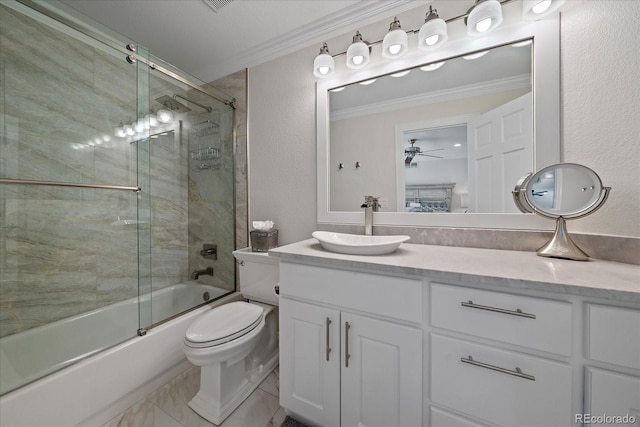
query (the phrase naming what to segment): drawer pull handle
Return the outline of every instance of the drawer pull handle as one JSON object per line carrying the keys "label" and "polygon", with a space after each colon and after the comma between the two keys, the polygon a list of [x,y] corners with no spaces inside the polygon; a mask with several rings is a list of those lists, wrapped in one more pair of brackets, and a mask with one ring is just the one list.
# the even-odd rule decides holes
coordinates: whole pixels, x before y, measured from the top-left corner
{"label": "drawer pull handle", "polygon": [[326,316],[326,361],[330,361],[330,354],[331,350],[329,340],[330,342],[330,325],[332,322],[330,318]]}
{"label": "drawer pull handle", "polygon": [[536,316],[537,315],[523,312],[521,309],[512,310],[508,310],[494,307],[475,304],[470,300],[467,302],[461,302],[462,307],[466,307],[495,312],[505,314],[532,319],[536,319]]}
{"label": "drawer pull handle", "polygon": [[461,362],[484,368],[496,371],[528,380],[535,381],[535,376],[523,373],[520,368],[516,367],[515,370],[511,370],[493,365],[481,362],[475,361],[470,354],[467,358],[460,358]]}
{"label": "drawer pull handle", "polygon": [[348,368],[349,366],[350,353],[349,352],[349,332],[350,326],[348,322],[345,322],[345,367]]}

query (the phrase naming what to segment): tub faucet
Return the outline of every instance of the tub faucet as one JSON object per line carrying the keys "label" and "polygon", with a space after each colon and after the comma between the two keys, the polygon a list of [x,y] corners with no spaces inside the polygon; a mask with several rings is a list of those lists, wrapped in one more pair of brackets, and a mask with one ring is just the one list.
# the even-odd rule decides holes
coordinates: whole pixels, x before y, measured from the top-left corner
{"label": "tub faucet", "polygon": [[202,270],[195,270],[191,273],[190,277],[193,281],[198,279],[200,275],[206,275],[213,276],[214,272],[213,267],[208,267]]}
{"label": "tub faucet", "polygon": [[378,198],[373,196],[365,196],[365,203],[360,206],[365,209],[365,235],[373,235],[373,212],[378,212]]}

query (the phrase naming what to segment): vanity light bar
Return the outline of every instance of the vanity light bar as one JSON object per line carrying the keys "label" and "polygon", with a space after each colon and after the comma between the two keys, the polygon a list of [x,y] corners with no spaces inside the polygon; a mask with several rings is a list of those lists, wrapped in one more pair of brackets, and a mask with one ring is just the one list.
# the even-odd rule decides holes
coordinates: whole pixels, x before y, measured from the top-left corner
{"label": "vanity light bar", "polygon": [[[363,68],[369,61],[369,54],[373,45],[383,44],[383,57],[390,59],[402,56],[408,51],[407,34],[419,33],[418,47],[422,50],[428,50],[435,49],[443,45],[448,39],[446,24],[463,18],[466,25],[470,19],[473,28],[468,27],[467,35],[482,36],[492,31],[502,23],[502,17],[501,6],[515,0],[475,0],[475,4],[464,14],[444,20],[438,16],[437,11],[430,6],[426,16],[425,22],[419,29],[403,31],[397,18],[391,23],[389,31],[382,40],[371,42],[363,41],[360,32],[358,31],[347,51],[331,55],[328,50],[327,43],[323,44],[319,54],[314,61],[314,75],[318,78],[327,78],[333,75],[335,71],[335,57],[347,55],[347,67],[354,69]],[[530,20],[540,19],[560,9],[566,0],[523,0],[523,19]],[[486,9],[491,12],[486,17],[482,16],[478,17],[478,12],[485,13]],[[365,53],[363,45],[367,46],[369,51]],[[319,71],[320,62],[323,68]]]}

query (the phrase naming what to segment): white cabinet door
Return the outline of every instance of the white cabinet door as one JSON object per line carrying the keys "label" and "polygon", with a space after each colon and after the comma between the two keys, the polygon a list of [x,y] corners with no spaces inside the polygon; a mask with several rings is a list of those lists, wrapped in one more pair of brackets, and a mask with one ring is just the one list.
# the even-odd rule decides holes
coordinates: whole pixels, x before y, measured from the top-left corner
{"label": "white cabinet door", "polygon": [[282,406],[317,424],[328,427],[340,427],[340,366],[339,333],[340,315],[339,311],[280,298],[279,304],[280,322],[280,398]]}
{"label": "white cabinet door", "polygon": [[625,425],[640,426],[640,378],[633,376],[604,370],[590,367],[586,367],[585,414],[580,415],[591,419],[584,418],[577,420],[585,424],[618,425]]}
{"label": "white cabinet door", "polygon": [[381,426],[413,427],[422,425],[422,332],[418,329],[343,312],[341,316],[342,342],[341,374],[342,378],[341,421],[343,427],[365,427]]}

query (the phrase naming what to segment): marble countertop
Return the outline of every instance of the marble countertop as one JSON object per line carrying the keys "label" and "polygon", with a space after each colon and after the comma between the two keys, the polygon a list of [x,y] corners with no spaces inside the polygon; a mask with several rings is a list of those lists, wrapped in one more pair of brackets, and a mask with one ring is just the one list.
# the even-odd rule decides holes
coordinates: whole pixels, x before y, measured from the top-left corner
{"label": "marble countertop", "polygon": [[428,245],[403,243],[393,254],[374,256],[349,255],[333,253],[323,249],[317,240],[313,238],[269,250],[269,254],[282,260],[337,268],[360,269],[390,274],[425,276],[438,280],[470,282],[476,285],[495,285],[518,289],[526,289],[610,299],[640,304],[640,266],[599,260],[577,261],[540,257],[533,252]]}

